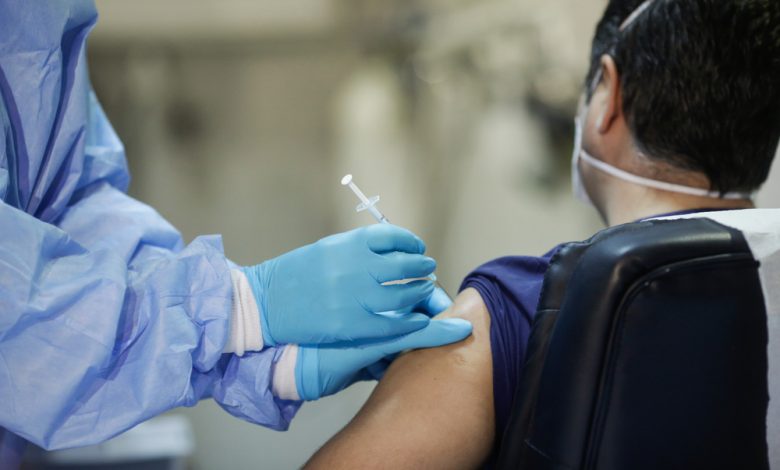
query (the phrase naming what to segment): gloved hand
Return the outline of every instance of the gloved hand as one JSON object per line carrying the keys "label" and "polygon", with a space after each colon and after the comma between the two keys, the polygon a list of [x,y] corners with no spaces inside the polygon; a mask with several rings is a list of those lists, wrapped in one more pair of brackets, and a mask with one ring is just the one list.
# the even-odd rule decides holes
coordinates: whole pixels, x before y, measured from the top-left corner
{"label": "gloved hand", "polygon": [[407,230],[388,224],[376,224],[344,233],[331,236],[256,266],[243,268],[251,286],[260,311],[264,344],[270,346],[280,344],[323,344],[336,342],[394,337],[424,328],[430,320],[423,315],[376,315],[377,312],[397,311],[416,304],[430,297],[435,287],[431,281],[415,281],[407,284],[383,286],[384,282],[428,276],[435,270],[436,264],[432,258],[424,256],[425,246],[422,240]]}
{"label": "gloved hand", "polygon": [[413,312],[423,313],[430,317],[434,317],[444,311],[451,306],[453,302],[445,291],[439,287],[435,287],[432,293],[426,298],[409,309],[404,309],[402,312],[406,313]]}
{"label": "gloved hand", "polygon": [[[445,291],[441,287],[436,287],[431,295],[411,308],[402,310],[403,313],[417,312],[423,313],[432,318],[438,315],[451,306],[453,302]],[[367,367],[366,371],[372,380],[380,380],[387,369],[398,355],[394,354],[384,357],[375,363]]]}
{"label": "gloved hand", "polygon": [[381,358],[398,354],[404,350],[437,347],[463,340],[471,334],[472,326],[468,321],[460,319],[432,320],[425,328],[394,339],[345,347],[329,346],[319,346],[299,347],[295,371],[295,378],[298,395],[301,399],[309,401],[333,394],[342,390],[357,381],[373,379],[374,375],[366,368],[373,364],[377,364]]}

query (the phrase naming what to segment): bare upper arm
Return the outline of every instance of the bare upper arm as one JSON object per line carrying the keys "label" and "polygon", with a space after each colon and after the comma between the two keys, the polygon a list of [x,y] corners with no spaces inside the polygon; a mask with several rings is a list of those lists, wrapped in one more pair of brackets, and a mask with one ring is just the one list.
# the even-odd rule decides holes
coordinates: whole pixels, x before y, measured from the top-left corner
{"label": "bare upper arm", "polygon": [[473,335],[462,342],[444,347],[413,351],[398,358],[392,365],[367,402],[352,422],[313,456],[305,468],[475,468],[485,461],[491,450],[494,438],[494,418],[491,351],[490,346],[490,316],[478,292],[467,288],[457,298],[454,305],[439,317],[462,317],[473,324]]}

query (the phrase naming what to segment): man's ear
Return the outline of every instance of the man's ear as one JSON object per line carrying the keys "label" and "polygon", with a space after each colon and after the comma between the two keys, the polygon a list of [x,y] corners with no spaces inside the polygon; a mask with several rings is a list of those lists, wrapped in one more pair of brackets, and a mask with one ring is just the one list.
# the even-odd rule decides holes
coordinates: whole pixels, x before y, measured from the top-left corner
{"label": "man's ear", "polygon": [[622,113],[622,97],[620,79],[614,59],[608,55],[601,56],[602,80],[600,85],[602,93],[603,105],[600,116],[598,117],[597,126],[598,132],[603,134],[609,131],[616,119],[620,117]]}

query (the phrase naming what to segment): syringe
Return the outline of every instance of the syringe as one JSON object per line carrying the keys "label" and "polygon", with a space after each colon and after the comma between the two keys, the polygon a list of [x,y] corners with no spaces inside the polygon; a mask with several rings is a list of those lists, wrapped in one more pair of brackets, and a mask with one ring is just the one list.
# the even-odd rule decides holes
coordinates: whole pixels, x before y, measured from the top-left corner
{"label": "syringe", "polygon": [[[347,174],[342,178],[341,183],[344,186],[348,186],[361,202],[357,205],[356,210],[357,212],[368,211],[375,219],[379,223],[390,223],[388,219],[382,214],[376,206],[380,199],[380,196],[367,197],[354,182],[352,174]],[[433,281],[435,285],[443,291],[447,296],[451,298],[444,288],[438,283],[435,274],[431,274],[428,278],[423,278]],[[401,282],[409,282],[417,279],[409,279],[408,280],[404,280]],[[385,284],[390,284],[399,283],[397,281]]]}
{"label": "syringe", "polygon": [[376,205],[380,199],[379,195],[371,198],[366,197],[364,193],[360,190],[354,182],[351,174],[347,174],[342,178],[341,183],[344,186],[348,186],[358,198],[361,202],[356,208],[357,213],[368,210],[378,223],[389,223],[389,220],[377,209]]}

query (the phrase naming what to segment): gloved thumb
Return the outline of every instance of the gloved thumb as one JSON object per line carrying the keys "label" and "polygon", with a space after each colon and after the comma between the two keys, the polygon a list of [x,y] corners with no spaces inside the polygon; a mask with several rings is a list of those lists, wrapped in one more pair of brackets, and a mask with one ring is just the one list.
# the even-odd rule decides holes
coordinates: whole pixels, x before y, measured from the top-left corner
{"label": "gloved thumb", "polygon": [[472,331],[472,324],[466,320],[450,318],[439,320],[432,320],[427,327],[414,332],[383,345],[382,350],[384,356],[398,353],[410,349],[416,349],[436,347],[445,345],[460,341],[464,339],[470,335]]}
{"label": "gloved thumb", "polygon": [[390,365],[395,356],[391,356],[388,358],[384,358],[379,360],[373,364],[368,366],[364,369],[366,376],[366,380],[381,380]]}
{"label": "gloved thumb", "polygon": [[453,303],[445,291],[440,287],[436,287],[431,295],[417,305],[413,310],[414,311],[424,313],[430,317],[434,317],[449,308]]}

